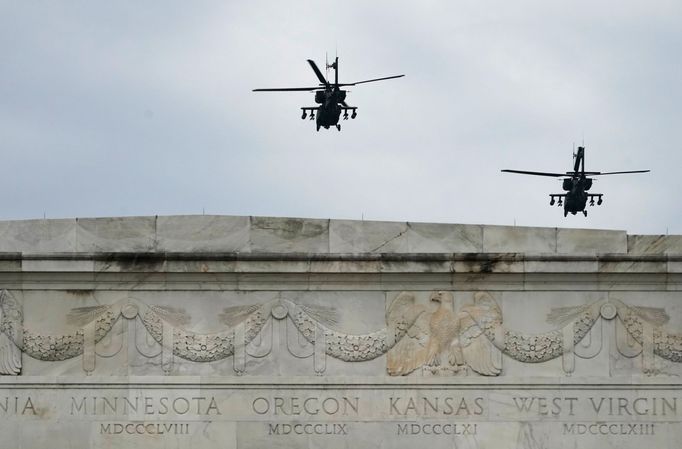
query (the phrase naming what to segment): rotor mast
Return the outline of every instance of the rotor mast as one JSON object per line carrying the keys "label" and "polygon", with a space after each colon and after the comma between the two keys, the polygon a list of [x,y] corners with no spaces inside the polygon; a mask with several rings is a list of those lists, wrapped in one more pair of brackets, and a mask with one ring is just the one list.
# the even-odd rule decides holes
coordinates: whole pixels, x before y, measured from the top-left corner
{"label": "rotor mast", "polygon": [[334,77],[334,88],[338,90],[338,83],[339,85],[338,78],[339,80],[338,71],[338,56],[336,56],[334,61],[331,65],[327,63],[326,62],[326,67],[327,69],[331,68],[334,69],[335,74]]}
{"label": "rotor mast", "polygon": [[586,149],[582,146],[579,146],[578,149],[577,153],[575,154],[574,169],[574,174],[577,175],[579,170],[580,170],[581,177],[585,175],[584,160],[584,149]]}

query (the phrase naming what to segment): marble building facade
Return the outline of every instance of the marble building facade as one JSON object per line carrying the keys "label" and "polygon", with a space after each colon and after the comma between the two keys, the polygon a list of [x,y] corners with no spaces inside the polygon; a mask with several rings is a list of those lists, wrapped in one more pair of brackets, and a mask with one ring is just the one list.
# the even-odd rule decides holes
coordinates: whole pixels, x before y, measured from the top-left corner
{"label": "marble building facade", "polygon": [[456,448],[460,449],[679,448],[682,425],[682,236],[629,235],[626,231],[418,223],[214,216],[170,216],[0,222],[0,448],[186,448],[257,449],[275,446],[285,448]]}

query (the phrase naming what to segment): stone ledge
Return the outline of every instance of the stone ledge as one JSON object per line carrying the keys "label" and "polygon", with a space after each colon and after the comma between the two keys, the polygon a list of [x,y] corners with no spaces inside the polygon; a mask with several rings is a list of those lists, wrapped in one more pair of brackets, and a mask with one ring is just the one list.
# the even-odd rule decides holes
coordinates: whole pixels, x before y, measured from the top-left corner
{"label": "stone ledge", "polygon": [[263,252],[382,253],[487,252],[545,252],[557,254],[590,253],[682,253],[682,236],[649,236],[627,235],[625,231],[613,230],[525,227],[489,225],[318,219],[271,217],[182,215],[178,216],[152,216],[0,221],[0,250],[14,252],[195,252],[229,252],[258,253]]}

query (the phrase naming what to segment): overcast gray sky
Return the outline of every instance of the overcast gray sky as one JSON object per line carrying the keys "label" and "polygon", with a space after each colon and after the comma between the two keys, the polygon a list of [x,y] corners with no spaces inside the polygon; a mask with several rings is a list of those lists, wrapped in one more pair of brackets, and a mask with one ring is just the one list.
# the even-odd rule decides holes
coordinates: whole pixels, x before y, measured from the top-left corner
{"label": "overcast gray sky", "polygon": [[[682,1],[419,1],[311,1],[17,2],[0,2],[0,147],[2,162],[0,219],[187,214],[255,215],[542,226],[624,229],[632,233],[682,233],[681,169],[682,163]],[[315,130],[314,122],[300,119],[300,106],[314,105],[311,93],[252,93],[252,88],[313,85],[317,81],[305,60],[312,57],[322,66],[326,52],[339,54],[341,82],[405,73],[406,78],[352,87],[347,102],[359,107],[357,120],[342,122],[343,130]],[[609,171],[651,169],[651,174],[602,177],[592,189],[606,195],[604,205],[588,209],[591,215],[563,217],[561,208],[548,206],[548,193],[561,191],[559,180],[499,173],[502,168],[548,171],[569,171],[573,144],[585,139],[587,170]]]}

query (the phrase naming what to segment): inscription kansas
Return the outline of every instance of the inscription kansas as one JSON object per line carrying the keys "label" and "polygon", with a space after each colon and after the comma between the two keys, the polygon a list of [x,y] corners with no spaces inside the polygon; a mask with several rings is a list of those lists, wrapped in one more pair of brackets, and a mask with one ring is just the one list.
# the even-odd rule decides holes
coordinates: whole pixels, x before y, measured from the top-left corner
{"label": "inscription kansas", "polygon": [[483,414],[485,409],[484,407],[485,399],[482,397],[472,397],[472,398],[448,396],[436,396],[430,397],[423,396],[419,397],[389,397],[389,412],[391,415],[406,416],[432,416],[436,415],[451,416],[465,416],[474,415],[478,416]]}

